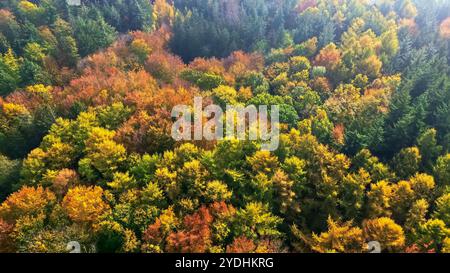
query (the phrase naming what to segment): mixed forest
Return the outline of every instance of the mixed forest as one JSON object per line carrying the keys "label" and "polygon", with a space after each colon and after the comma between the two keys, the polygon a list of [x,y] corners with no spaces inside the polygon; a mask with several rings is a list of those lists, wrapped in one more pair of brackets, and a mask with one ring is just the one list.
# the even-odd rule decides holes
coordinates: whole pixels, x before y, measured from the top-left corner
{"label": "mixed forest", "polygon": [[[148,253],[189,252],[227,253],[316,252],[367,252],[367,242],[378,241],[383,252],[450,252],[450,0],[82,0],[80,5],[70,5],[64,0],[1,0],[0,5],[0,252],[66,252],[67,242],[77,241],[88,249],[94,245],[97,252],[144,252]],[[259,142],[231,139],[215,141],[175,141],[171,136],[171,109],[178,104],[191,105],[195,96],[203,96],[205,105],[278,105],[280,109],[280,146],[273,152],[261,150]]]}

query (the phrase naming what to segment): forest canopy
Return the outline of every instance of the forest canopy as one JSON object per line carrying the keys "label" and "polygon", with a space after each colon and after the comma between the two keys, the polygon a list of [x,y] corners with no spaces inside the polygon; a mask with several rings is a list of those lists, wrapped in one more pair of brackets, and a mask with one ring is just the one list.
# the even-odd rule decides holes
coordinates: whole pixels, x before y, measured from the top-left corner
{"label": "forest canopy", "polygon": [[[64,0],[5,0],[0,2],[0,252],[66,252],[67,242],[76,241],[85,246],[94,246],[98,252],[205,252],[209,253],[340,252],[367,252],[367,242],[378,241],[383,252],[450,252],[450,2],[446,0],[150,0],[82,0],[80,5],[70,5]],[[203,96],[205,105],[278,105],[280,109],[280,145],[276,151],[263,151],[259,141],[228,139],[214,141],[175,141],[171,135],[173,107],[180,104],[191,105],[195,96]]]}

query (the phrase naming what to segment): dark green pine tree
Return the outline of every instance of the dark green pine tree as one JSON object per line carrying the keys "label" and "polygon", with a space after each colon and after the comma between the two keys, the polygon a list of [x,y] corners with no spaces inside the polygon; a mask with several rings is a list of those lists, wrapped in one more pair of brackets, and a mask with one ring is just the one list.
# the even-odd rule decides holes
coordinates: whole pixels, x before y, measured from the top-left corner
{"label": "dark green pine tree", "polygon": [[433,127],[438,131],[438,136],[441,140],[446,135],[450,134],[450,79],[446,74],[442,74],[433,84],[431,88],[427,91],[430,103],[429,108],[430,113],[428,119],[429,124]]}
{"label": "dark green pine tree", "polygon": [[117,33],[115,29],[106,22],[100,13],[96,11],[93,16],[88,16],[90,15],[85,13],[78,16],[72,20],[72,24],[74,29],[74,36],[77,42],[79,52],[82,57],[86,56],[102,48],[108,47],[117,37]]}
{"label": "dark green pine tree", "polygon": [[126,27],[129,30],[150,30],[152,27],[152,7],[149,0],[131,0],[129,1],[124,1],[123,5],[128,7],[128,12],[124,14],[128,20],[123,22],[122,28]]}
{"label": "dark green pine tree", "polygon": [[72,28],[69,23],[59,18],[58,18],[53,26],[53,30],[55,37],[57,41],[57,45],[51,53],[53,57],[57,60],[60,65],[65,66],[71,67],[75,66],[79,58],[78,50],[77,46],[76,41],[73,36],[73,32]]}

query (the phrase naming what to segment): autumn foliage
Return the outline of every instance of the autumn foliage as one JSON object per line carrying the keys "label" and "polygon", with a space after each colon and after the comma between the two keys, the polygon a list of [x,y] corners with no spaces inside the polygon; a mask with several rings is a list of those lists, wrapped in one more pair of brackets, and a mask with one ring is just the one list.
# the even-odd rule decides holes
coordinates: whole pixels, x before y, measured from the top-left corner
{"label": "autumn foliage", "polygon": [[[251,1],[160,0],[82,1],[82,7],[68,7],[64,1],[25,1],[2,1],[0,5],[0,252],[65,252],[68,241],[95,246],[98,252],[201,253],[349,252],[354,253],[369,252],[368,242],[378,241],[382,252],[435,253],[450,252],[450,66],[450,4],[444,1],[427,6],[424,1],[355,1],[351,0]],[[262,141],[230,138],[214,140],[176,141],[171,134],[176,117],[171,116],[174,106],[186,105],[189,112],[196,96],[203,97],[203,106],[279,106],[279,145],[275,151],[262,150]]]}

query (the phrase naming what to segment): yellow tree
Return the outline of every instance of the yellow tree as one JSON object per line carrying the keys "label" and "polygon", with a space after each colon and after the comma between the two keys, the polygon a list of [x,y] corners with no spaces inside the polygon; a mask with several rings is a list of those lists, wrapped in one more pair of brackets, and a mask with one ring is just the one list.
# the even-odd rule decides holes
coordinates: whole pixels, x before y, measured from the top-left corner
{"label": "yellow tree", "polygon": [[95,222],[104,214],[109,211],[109,206],[103,199],[103,191],[101,187],[95,186],[96,187],[77,186],[77,187],[70,189],[62,201],[62,205],[71,220],[78,223],[86,223],[91,224]]}
{"label": "yellow tree", "polygon": [[364,237],[366,241],[376,241],[380,243],[382,250],[393,252],[400,251],[404,248],[405,244],[405,238],[404,233],[402,227],[397,224],[391,219],[387,217],[378,218],[367,220],[363,223],[363,227]]}
{"label": "yellow tree", "polygon": [[392,186],[388,182],[383,180],[375,184],[371,184],[369,192],[367,193],[368,201],[368,217],[372,217],[389,216],[391,215],[390,206],[390,200],[392,197]]}
{"label": "yellow tree", "polygon": [[319,252],[362,252],[364,245],[363,231],[358,227],[353,227],[351,222],[340,223],[336,221],[335,222],[330,216],[327,221],[328,225],[328,230],[325,232],[323,232],[319,235],[313,234],[312,247],[313,250]]}
{"label": "yellow tree", "polygon": [[12,194],[1,204],[0,209],[0,218],[10,223],[14,223],[18,219],[25,216],[35,216],[42,213],[46,213],[48,208],[50,208],[56,202],[56,197],[50,190],[42,188],[41,186],[37,187],[30,187],[24,186],[18,191]]}

